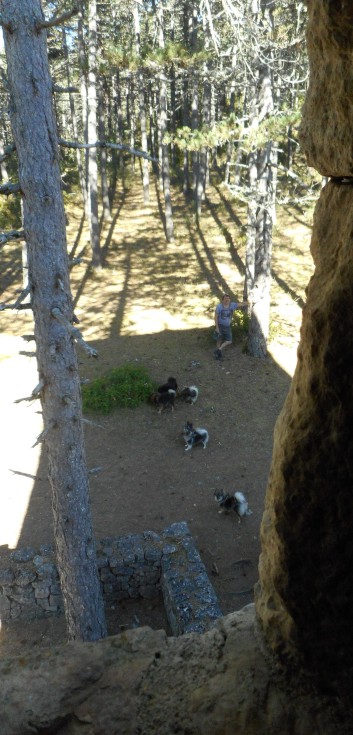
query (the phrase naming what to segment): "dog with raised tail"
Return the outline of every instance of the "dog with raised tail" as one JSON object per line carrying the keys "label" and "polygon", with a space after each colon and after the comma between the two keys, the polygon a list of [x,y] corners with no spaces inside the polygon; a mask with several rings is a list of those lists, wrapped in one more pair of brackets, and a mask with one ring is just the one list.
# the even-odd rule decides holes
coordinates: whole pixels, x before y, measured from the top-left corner
{"label": "dog with raised tail", "polygon": [[193,385],[189,386],[187,386],[181,389],[178,393],[178,397],[184,401],[186,403],[190,404],[194,404],[197,400],[199,392],[197,386]]}
{"label": "dog with raised tail", "polygon": [[203,428],[198,427],[194,428],[192,423],[188,421],[184,427],[182,434],[184,438],[185,442],[185,451],[190,451],[194,446],[198,446],[202,445],[205,450],[209,439],[209,435],[207,430]]}
{"label": "dog with raised tail", "polygon": [[174,403],[177,393],[178,387],[176,379],[173,377],[168,377],[167,382],[159,386],[155,392],[151,394],[149,400],[158,406],[158,413],[160,413],[166,408],[170,407],[173,412],[174,410]]}
{"label": "dog with raised tail", "polygon": [[178,386],[177,381],[174,377],[168,377],[166,383],[163,384],[157,387],[157,393],[161,394],[166,393],[167,393],[172,390],[173,390],[176,394],[178,390]]}
{"label": "dog with raised tail", "polygon": [[247,500],[242,492],[236,491],[232,496],[222,490],[215,490],[214,497],[220,508],[219,513],[227,513],[234,511],[238,516],[240,522],[243,517],[252,514]]}

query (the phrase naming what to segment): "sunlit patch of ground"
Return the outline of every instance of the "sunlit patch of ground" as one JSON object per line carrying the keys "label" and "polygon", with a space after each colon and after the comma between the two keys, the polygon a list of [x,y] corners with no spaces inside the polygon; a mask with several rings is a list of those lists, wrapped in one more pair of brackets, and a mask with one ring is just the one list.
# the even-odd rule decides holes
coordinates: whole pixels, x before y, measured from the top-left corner
{"label": "sunlit patch of ground", "polygon": [[[102,232],[102,245],[105,257],[104,268],[96,273],[91,268],[87,226],[80,227],[82,213],[72,197],[68,229],[68,246],[72,256],[81,256],[82,262],[71,271],[72,290],[80,329],[87,341],[101,341],[120,336],[151,335],[167,331],[212,329],[214,308],[224,290],[241,299],[244,277],[245,240],[241,225],[246,220],[244,212],[222,187],[211,189],[199,225],[190,207],[185,207],[182,195],[174,195],[175,217],[175,243],[167,245],[158,211],[155,188],[151,187],[151,205],[143,208],[139,181],[126,194],[118,193],[117,208],[122,204],[114,224],[104,222]],[[16,545],[36,474],[40,447],[31,448],[42,428],[39,402],[14,404],[15,399],[30,395],[37,382],[34,360],[18,355],[20,350],[31,349],[20,337],[33,331],[30,313],[6,311],[1,313],[2,327],[0,372],[1,390],[2,438],[0,521],[0,544]],[[287,209],[279,210],[273,248],[271,304],[271,336],[269,351],[280,367],[290,376],[294,372],[305,289],[314,268],[309,250],[310,221]],[[2,248],[2,260],[5,290],[0,299],[12,303],[22,283],[20,245],[11,243]]]}

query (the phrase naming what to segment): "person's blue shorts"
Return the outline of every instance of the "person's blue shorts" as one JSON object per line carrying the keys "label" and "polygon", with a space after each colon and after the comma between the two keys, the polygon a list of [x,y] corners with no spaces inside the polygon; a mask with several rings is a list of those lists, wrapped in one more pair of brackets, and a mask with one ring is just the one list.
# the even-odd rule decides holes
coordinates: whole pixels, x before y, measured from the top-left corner
{"label": "person's blue shorts", "polygon": [[219,325],[220,333],[222,340],[225,341],[232,342],[232,331],[231,326]]}

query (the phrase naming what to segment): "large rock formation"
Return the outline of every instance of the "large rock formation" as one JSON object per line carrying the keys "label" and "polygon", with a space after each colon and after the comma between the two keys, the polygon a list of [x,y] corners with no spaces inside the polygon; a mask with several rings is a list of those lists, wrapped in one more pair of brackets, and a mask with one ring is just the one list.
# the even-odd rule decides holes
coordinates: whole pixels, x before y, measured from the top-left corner
{"label": "large rock formation", "polygon": [[[66,734],[202,735],[341,735],[352,732],[352,628],[353,586],[351,582],[353,542],[353,186],[332,181],[323,189],[315,212],[312,249],[316,269],[308,289],[296,372],[283,410],[276,427],[273,459],[262,526],[262,551],[255,617],[253,606],[221,620],[204,636],[194,634],[167,639],[163,633],[144,629],[92,644],[72,644],[45,657],[1,663],[1,735],[24,735],[35,732]],[[325,175],[341,177],[353,176],[352,132],[353,128],[353,10],[350,3],[337,0],[309,0],[308,48],[311,64],[311,81],[304,112],[301,138],[310,163]]]}
{"label": "large rock formation", "polygon": [[352,102],[353,90],[353,67],[352,63],[353,43],[353,3],[342,0],[307,0],[309,14],[307,30],[307,44],[310,68],[310,79],[303,112],[301,131],[301,145],[306,154],[309,165],[315,168],[324,176],[353,176],[353,147],[352,142],[353,108]]}
{"label": "large rock formation", "polygon": [[[297,367],[285,405],[276,426],[273,458],[262,525],[262,551],[260,567],[260,585],[257,598],[257,614],[265,637],[272,650],[287,665],[300,663],[312,672],[322,689],[347,698],[352,705],[353,633],[350,617],[353,601],[353,587],[350,580],[353,557],[352,529],[353,525],[353,379],[353,181],[333,178],[322,191],[315,212],[311,247],[316,269],[307,290],[307,303],[304,310]],[[302,142],[310,163],[323,173],[343,177],[353,173],[352,137],[353,99],[351,92],[353,80],[353,7],[351,3],[311,0],[309,5],[308,48],[311,65],[310,85],[305,104],[301,129]]]}
{"label": "large rock formation", "polygon": [[309,734],[336,735],[342,732],[338,711],[334,710],[330,701],[313,695],[308,687],[297,694],[268,663],[256,640],[253,607],[220,619],[215,629],[203,635],[187,634],[178,638],[167,638],[164,632],[143,628],[106,639],[98,643],[73,643],[62,649],[27,661],[21,659],[0,665],[2,683],[0,693],[1,735],[30,735],[37,733],[68,735],[229,735]]}

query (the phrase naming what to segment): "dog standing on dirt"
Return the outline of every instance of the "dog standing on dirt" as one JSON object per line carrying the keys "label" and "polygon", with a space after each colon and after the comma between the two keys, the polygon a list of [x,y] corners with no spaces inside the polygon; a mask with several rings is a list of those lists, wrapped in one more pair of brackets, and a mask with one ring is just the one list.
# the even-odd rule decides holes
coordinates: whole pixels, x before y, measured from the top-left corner
{"label": "dog standing on dirt", "polygon": [[159,407],[158,413],[161,413],[165,408],[170,407],[173,412],[174,410],[174,403],[177,393],[178,388],[176,379],[173,377],[169,377],[166,382],[158,387],[156,392],[152,393],[150,397],[150,401],[155,404]]}
{"label": "dog standing on dirt", "polygon": [[209,439],[209,435],[207,430],[203,428],[198,427],[194,428],[192,423],[188,421],[184,427],[182,434],[184,438],[185,442],[185,451],[189,451],[195,446],[202,445],[204,449],[205,449]]}
{"label": "dog standing on dirt", "polygon": [[234,495],[230,495],[222,490],[215,490],[214,497],[220,508],[219,513],[228,513],[232,511],[236,512],[240,522],[243,517],[252,514],[247,500],[242,492],[236,491]]}
{"label": "dog standing on dirt", "polygon": [[185,403],[192,404],[194,404],[197,400],[199,391],[198,390],[197,386],[193,385],[189,386],[187,386],[182,389],[178,392],[178,397],[182,399]]}

